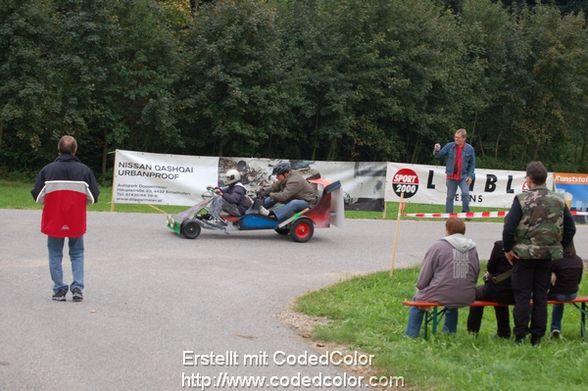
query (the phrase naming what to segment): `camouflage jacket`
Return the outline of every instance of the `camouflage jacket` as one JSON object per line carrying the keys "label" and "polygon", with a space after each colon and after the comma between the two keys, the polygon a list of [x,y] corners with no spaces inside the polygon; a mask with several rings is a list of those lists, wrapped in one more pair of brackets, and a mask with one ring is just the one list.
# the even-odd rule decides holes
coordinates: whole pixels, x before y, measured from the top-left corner
{"label": "camouflage jacket", "polygon": [[557,194],[548,190],[545,186],[538,186],[528,191],[517,195],[522,211],[522,216],[516,229],[513,251],[522,259],[560,259],[563,255],[562,243],[564,224],[564,214],[565,204],[563,199]]}

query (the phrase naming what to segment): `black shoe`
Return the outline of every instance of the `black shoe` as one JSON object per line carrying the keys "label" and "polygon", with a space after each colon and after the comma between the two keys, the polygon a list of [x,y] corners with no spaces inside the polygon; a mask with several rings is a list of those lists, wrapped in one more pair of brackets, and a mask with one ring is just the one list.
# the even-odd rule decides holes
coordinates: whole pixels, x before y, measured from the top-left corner
{"label": "black shoe", "polygon": [[74,302],[79,302],[83,301],[83,294],[81,289],[76,287],[71,290],[72,292],[72,298]]}
{"label": "black shoe", "polygon": [[531,338],[531,345],[534,346],[538,346],[541,340],[541,336],[532,335]]}
{"label": "black shoe", "polygon": [[554,339],[559,339],[561,335],[561,334],[560,330],[556,329],[555,329],[551,331],[551,338]]}
{"label": "black shoe", "polygon": [[515,343],[520,345],[521,344],[524,342],[525,338],[525,336],[515,336]]}
{"label": "black shoe", "polygon": [[52,297],[52,300],[61,302],[66,301],[66,299],[67,289],[63,288],[61,289],[59,289],[56,293],[55,291]]}

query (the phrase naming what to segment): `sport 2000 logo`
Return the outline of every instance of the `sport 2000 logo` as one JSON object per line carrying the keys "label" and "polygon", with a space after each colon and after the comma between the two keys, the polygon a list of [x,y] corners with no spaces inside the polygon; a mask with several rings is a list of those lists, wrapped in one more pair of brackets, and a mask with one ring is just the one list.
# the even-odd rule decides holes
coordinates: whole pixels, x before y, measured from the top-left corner
{"label": "sport 2000 logo", "polygon": [[392,182],[393,192],[400,197],[403,192],[404,194],[404,198],[409,198],[413,196],[417,193],[419,185],[419,180],[418,176],[415,171],[405,168],[399,170],[395,173],[393,177]]}

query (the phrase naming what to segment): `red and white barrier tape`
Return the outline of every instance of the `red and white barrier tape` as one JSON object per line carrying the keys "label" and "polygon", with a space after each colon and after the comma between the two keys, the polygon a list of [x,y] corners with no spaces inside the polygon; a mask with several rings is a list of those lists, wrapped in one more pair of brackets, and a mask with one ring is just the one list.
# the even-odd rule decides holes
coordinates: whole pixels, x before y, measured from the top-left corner
{"label": "red and white barrier tape", "polygon": [[[484,212],[472,212],[450,213],[403,213],[402,216],[410,217],[425,218],[486,218],[490,218],[505,217],[508,211],[486,211]],[[588,216],[588,212],[571,210],[570,212],[572,216]]]}

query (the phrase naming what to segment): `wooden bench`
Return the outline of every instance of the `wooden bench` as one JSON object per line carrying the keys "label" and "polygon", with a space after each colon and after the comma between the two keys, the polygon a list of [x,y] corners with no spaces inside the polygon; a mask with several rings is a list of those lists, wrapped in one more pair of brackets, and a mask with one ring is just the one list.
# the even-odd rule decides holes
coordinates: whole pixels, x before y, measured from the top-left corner
{"label": "wooden bench", "polygon": [[[404,305],[410,307],[415,307],[425,311],[424,318],[424,339],[428,338],[428,334],[429,325],[432,325],[432,334],[436,333],[440,322],[446,310],[445,308],[439,309],[439,307],[444,307],[444,305],[435,302],[413,301],[408,300],[401,303]],[[561,302],[563,301],[548,300],[548,304],[571,304],[580,311],[580,333],[582,338],[585,338],[586,334],[586,317],[588,314],[588,296],[577,296],[574,300]],[[474,301],[468,306],[473,307],[507,307],[508,304],[486,301]]]}

